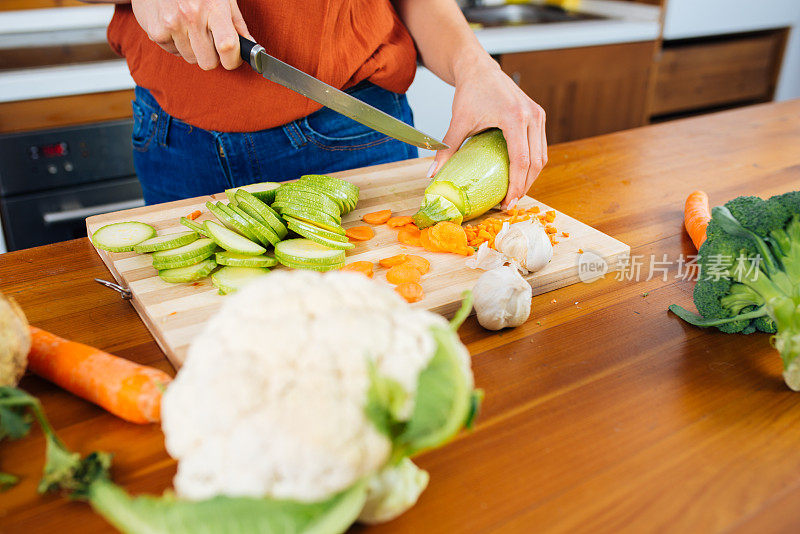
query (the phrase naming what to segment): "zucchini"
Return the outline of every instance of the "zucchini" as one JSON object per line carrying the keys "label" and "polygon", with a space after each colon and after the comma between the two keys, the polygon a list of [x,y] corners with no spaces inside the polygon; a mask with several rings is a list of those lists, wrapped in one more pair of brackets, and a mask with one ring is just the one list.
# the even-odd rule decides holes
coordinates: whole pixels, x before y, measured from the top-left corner
{"label": "zucchini", "polygon": [[342,269],[346,264],[343,262],[334,264],[326,265],[311,264],[294,262],[283,258],[279,261],[284,266],[292,269],[307,270],[323,272]]}
{"label": "zucchini", "polygon": [[211,239],[205,238],[195,240],[191,243],[175,248],[156,252],[152,254],[152,259],[154,264],[163,264],[181,262],[185,260],[195,260],[191,263],[196,263],[203,260],[215,252],[216,246],[215,242]]}
{"label": "zucchini", "polygon": [[264,203],[271,204],[274,199],[275,192],[281,184],[274,182],[262,182],[244,186],[232,188],[225,190],[225,194],[229,200],[231,205],[238,205],[238,200],[236,197],[236,192],[240,190],[249,192]]}
{"label": "zucchini", "polygon": [[355,245],[348,240],[346,241],[330,239],[309,228],[309,224],[304,226],[292,226],[293,231],[305,238],[309,239],[319,244],[335,249],[348,250],[356,247]]}
{"label": "zucchini", "polygon": [[461,215],[461,220],[466,221],[482,215],[503,200],[508,190],[509,170],[509,160],[506,143],[501,130],[491,129],[472,137],[446,162],[426,189],[421,209],[412,217],[419,228],[424,228],[442,221],[451,221],[460,223],[450,206],[454,206]]}
{"label": "zucchini", "polygon": [[260,255],[266,252],[265,248],[251,240],[213,221],[208,220],[204,223],[207,233],[210,235],[214,242],[224,249],[229,251],[243,254]]}
{"label": "zucchini", "polygon": [[256,256],[237,253],[226,251],[219,251],[215,256],[217,264],[222,265],[241,267],[271,267],[275,266],[279,263],[274,257],[267,255],[260,255]]}
{"label": "zucchini", "polygon": [[166,282],[173,283],[185,283],[197,281],[208,276],[216,267],[216,263],[211,259],[206,259],[192,265],[183,267],[160,270],[158,274],[160,278]]}
{"label": "zucchini", "polygon": [[136,245],[157,235],[155,228],[148,224],[134,221],[124,222],[114,223],[101,227],[92,234],[91,239],[92,243],[98,248],[110,252],[125,252],[132,251],[135,245]]}
{"label": "zucchini", "polygon": [[273,246],[281,240],[271,227],[252,217],[243,210],[236,206],[229,208],[244,221],[248,229],[255,234],[264,247]]}
{"label": "zucchini", "polygon": [[267,224],[278,236],[281,239],[285,238],[288,232],[287,228],[279,214],[268,205],[257,198],[245,190],[239,189],[236,193],[237,206],[254,218],[258,219]]}
{"label": "zucchini", "polygon": [[325,175],[304,175],[299,179],[297,183],[311,186],[321,190],[330,195],[335,195],[347,203],[349,209],[342,214],[347,213],[355,209],[359,196],[360,191],[358,187],[351,183],[341,179]]}
{"label": "zucchini", "polygon": [[334,217],[340,217],[342,212],[341,207],[331,198],[320,191],[305,191],[282,187],[277,190],[273,205],[277,203],[285,203],[292,204],[296,203],[308,205],[327,213]]}
{"label": "zucchini", "polygon": [[315,265],[326,266],[345,262],[345,252],[342,250],[334,249],[310,240],[301,238],[282,241],[275,248],[275,257],[283,264],[288,261],[290,263]]}
{"label": "zucchini", "polygon": [[301,206],[295,205],[275,208],[285,217],[290,216],[295,218],[320,227],[332,232],[344,235],[345,231],[341,226],[341,221],[331,217],[328,215],[317,210]]}
{"label": "zucchini", "polygon": [[211,275],[212,284],[218,289],[220,294],[228,294],[238,290],[250,282],[269,273],[269,269],[256,267],[245,267],[225,266],[220,269]]}
{"label": "zucchini", "polygon": [[145,253],[176,248],[190,243],[198,239],[198,234],[192,230],[188,232],[183,232],[158,236],[148,239],[134,246],[134,251],[138,253]]}
{"label": "zucchini", "polygon": [[202,225],[196,222],[185,217],[181,217],[179,222],[183,225],[204,237],[208,237]]}
{"label": "zucchini", "polygon": [[298,228],[302,230],[304,229],[315,233],[320,236],[330,240],[342,242],[349,242],[349,239],[344,235],[324,229],[320,227],[292,217],[287,217],[287,224],[290,229],[299,234]]}
{"label": "zucchini", "polygon": [[222,202],[218,202],[214,205],[217,211],[213,214],[222,221],[224,226],[244,236],[248,239],[255,242],[260,241],[256,233],[251,230],[244,219],[242,218],[229,207]]}

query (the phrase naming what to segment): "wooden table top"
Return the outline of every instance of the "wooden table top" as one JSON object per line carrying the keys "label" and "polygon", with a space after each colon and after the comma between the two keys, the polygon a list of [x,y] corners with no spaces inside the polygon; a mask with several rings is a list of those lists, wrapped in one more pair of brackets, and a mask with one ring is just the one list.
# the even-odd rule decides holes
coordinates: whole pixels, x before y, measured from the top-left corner
{"label": "wooden table top", "polygon": [[[420,456],[417,463],[431,473],[431,483],[415,507],[392,523],[358,532],[706,532],[800,532],[800,394],[789,392],[780,377],[781,363],[766,334],[730,335],[688,327],[666,311],[670,303],[691,304],[692,282],[679,278],[677,258],[694,253],[681,225],[684,199],[693,189],[707,190],[714,206],[741,194],[772,195],[800,187],[800,101],[763,105],[552,146],[549,164],[531,191],[536,198],[631,245],[635,265],[641,265],[641,279],[619,280],[612,274],[593,284],[578,284],[533,298],[532,318],[518,329],[488,334],[471,317],[459,332],[472,354],[476,382],[487,394],[476,428],[441,449]],[[86,238],[0,256],[0,289],[18,299],[33,324],[63,336],[172,372],[171,368],[131,306],[92,279],[110,276]],[[27,376],[20,385],[39,397],[62,439],[76,451],[104,450],[114,453],[114,479],[132,492],[159,493],[169,487],[176,465],[165,453],[160,427],[130,425],[35,377]],[[22,476],[21,484],[0,495],[0,532],[104,532],[110,527],[86,505],[35,493],[45,449],[38,429],[26,439],[1,445],[0,469]],[[665,280],[661,270],[664,254],[669,263]]]}

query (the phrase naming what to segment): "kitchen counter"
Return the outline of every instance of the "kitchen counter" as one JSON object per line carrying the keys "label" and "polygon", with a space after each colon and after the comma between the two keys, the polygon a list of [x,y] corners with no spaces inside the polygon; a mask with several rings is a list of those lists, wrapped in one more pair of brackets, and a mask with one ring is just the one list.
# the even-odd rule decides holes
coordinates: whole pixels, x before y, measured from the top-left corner
{"label": "kitchen counter", "polygon": [[[692,282],[679,279],[677,259],[694,251],[682,228],[683,201],[690,190],[705,189],[715,205],[741,194],[773,195],[798,187],[800,168],[800,101],[788,101],[647,127],[550,147],[550,162],[531,192],[540,200],[631,245],[634,265],[641,261],[641,279],[617,281],[612,273],[592,284],[577,284],[533,298],[532,319],[515,330],[487,333],[470,317],[459,333],[471,352],[477,385],[485,390],[485,403],[475,428],[441,449],[419,456],[418,463],[432,474],[430,485],[416,506],[397,520],[369,531],[380,532],[722,532],[797,532],[800,528],[796,505],[800,497],[800,397],[782,384],[780,360],[765,334],[733,335],[690,327],[665,311],[670,303],[691,304]],[[0,289],[18,300],[33,324],[63,336],[172,372],[171,368],[130,304],[92,280],[111,277],[86,238],[0,256]],[[131,425],[31,375],[20,385],[39,397],[65,444],[83,454],[99,448],[114,453],[114,479],[132,492],[160,493],[169,487],[176,464],[166,455],[159,427]],[[84,504],[35,494],[45,447],[37,429],[28,438],[0,445],[0,468],[22,476],[22,482],[1,496],[2,532],[105,532],[109,527]],[[661,262],[664,254],[672,263],[648,279],[651,258]]]}
{"label": "kitchen counter", "polygon": [[[659,31],[659,11],[657,7],[610,0],[583,0],[581,11],[609,17],[610,19],[483,29],[476,29],[476,36],[490,54],[495,54],[653,40],[657,38]],[[61,67],[34,68],[0,73],[0,103],[4,102],[128,89],[134,85],[124,60],[120,60]],[[8,12],[0,12],[0,48],[16,47],[38,43],[43,31],[60,31],[71,42],[94,35],[101,30],[102,35],[113,11],[112,5]]]}

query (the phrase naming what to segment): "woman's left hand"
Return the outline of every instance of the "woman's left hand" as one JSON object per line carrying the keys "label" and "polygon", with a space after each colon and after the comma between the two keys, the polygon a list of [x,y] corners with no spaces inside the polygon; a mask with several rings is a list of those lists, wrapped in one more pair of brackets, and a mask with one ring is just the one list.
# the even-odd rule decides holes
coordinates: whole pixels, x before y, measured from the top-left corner
{"label": "woman's left hand", "polygon": [[428,173],[432,177],[456,151],[466,138],[489,128],[497,127],[502,130],[507,143],[510,161],[509,190],[501,205],[502,209],[511,209],[518,199],[525,195],[547,162],[547,144],[545,130],[545,111],[532,100],[505,74],[491,57],[485,54],[475,61],[463,61],[455,70],[455,95],[450,126],[443,141],[451,148],[437,152],[434,163]]}

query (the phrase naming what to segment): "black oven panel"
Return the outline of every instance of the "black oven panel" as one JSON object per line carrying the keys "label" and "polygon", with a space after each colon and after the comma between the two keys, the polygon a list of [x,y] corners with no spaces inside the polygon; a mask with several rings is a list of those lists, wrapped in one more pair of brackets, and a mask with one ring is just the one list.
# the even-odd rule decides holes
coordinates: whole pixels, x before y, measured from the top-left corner
{"label": "black oven panel", "polygon": [[132,158],[131,136],[132,120],[122,120],[57,129],[0,135],[0,195],[4,196],[35,192],[61,187],[131,176],[135,175]]}

